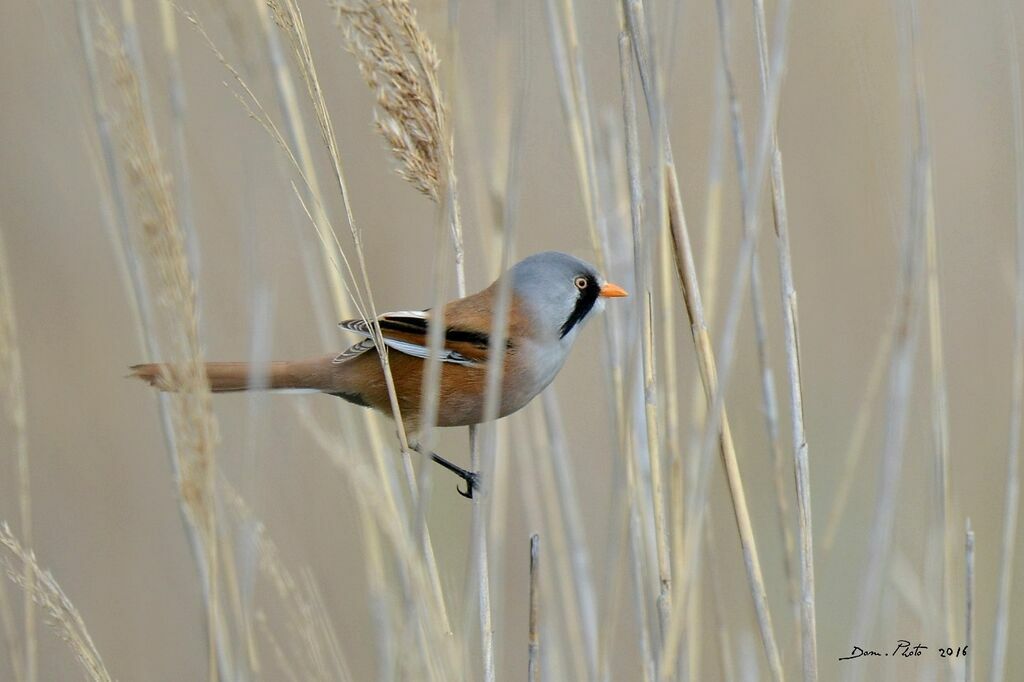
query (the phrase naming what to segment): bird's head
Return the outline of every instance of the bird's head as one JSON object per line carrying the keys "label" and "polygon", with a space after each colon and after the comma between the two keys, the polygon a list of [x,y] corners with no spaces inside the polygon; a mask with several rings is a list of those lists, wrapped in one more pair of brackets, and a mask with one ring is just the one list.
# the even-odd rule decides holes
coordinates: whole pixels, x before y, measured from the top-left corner
{"label": "bird's head", "polygon": [[558,339],[569,345],[582,326],[594,313],[603,309],[604,299],[627,296],[627,292],[617,285],[605,281],[593,266],[571,255],[554,251],[549,251],[533,255],[517,263],[511,270],[513,292],[529,317],[535,329],[535,336],[542,339]]}

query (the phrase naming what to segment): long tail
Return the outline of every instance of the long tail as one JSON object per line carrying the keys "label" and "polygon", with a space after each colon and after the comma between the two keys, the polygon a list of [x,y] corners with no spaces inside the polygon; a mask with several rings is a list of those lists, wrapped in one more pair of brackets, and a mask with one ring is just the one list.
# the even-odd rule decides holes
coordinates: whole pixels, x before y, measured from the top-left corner
{"label": "long tail", "polygon": [[[308,360],[288,361],[275,361],[265,365],[261,363],[255,371],[248,362],[208,362],[205,366],[212,392],[233,392],[254,389],[299,389],[329,392],[336,390],[334,386],[335,380],[332,361],[334,356],[327,356]],[[163,391],[176,391],[173,366],[159,363],[135,365],[131,367],[131,375],[138,378]]]}

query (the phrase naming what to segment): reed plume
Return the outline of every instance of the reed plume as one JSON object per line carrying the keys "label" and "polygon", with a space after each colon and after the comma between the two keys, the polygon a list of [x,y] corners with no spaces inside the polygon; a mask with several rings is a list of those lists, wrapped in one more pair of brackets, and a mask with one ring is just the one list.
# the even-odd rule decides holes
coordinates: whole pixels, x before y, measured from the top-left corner
{"label": "reed plume", "polygon": [[148,113],[143,73],[135,43],[120,38],[110,21],[101,15],[104,38],[102,47],[108,58],[119,100],[117,129],[122,161],[139,226],[145,260],[156,280],[155,297],[163,314],[163,331],[167,345],[162,350],[167,358],[164,381],[175,388],[172,400],[174,454],[177,459],[179,495],[194,537],[207,607],[211,679],[217,679],[215,655],[223,658],[221,616],[218,610],[218,543],[215,492],[217,425],[212,409],[211,395],[199,333],[199,312],[196,289],[186,254],[185,238],[177,213],[170,176],[165,168]]}
{"label": "reed plume", "polygon": [[369,87],[376,92],[375,125],[399,163],[396,171],[419,191],[435,201],[439,201],[444,155],[445,109],[438,84],[439,57],[433,44],[419,24],[414,10],[406,0],[386,0],[380,3],[361,0],[354,5],[334,4],[350,52],[357,57],[361,74]]}
{"label": "reed plume", "polygon": [[48,616],[47,621],[59,637],[67,643],[90,680],[105,682],[112,680],[79,612],[49,571],[44,571],[39,565],[33,552],[25,548],[13,534],[5,522],[0,527],[0,546],[24,566],[23,571],[16,568],[9,555],[0,555],[0,565],[11,580],[24,589],[28,598],[40,607]]}

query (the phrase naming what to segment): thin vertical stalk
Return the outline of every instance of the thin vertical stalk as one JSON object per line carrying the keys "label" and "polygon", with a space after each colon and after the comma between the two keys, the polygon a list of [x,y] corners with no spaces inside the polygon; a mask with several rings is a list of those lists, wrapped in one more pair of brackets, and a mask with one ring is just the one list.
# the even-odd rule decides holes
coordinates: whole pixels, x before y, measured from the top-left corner
{"label": "thin vertical stalk", "polygon": [[[799,612],[799,593],[797,572],[793,564],[795,544],[789,525],[790,511],[783,478],[783,455],[781,446],[777,398],[768,345],[759,252],[755,249],[750,266],[750,291],[758,361],[760,366],[763,413],[773,469],[779,530],[783,548],[783,562],[793,608]],[[739,102],[731,59],[731,18],[725,0],[715,0],[719,31],[720,61],[728,96],[730,118],[738,181],[742,188],[748,184],[742,121]],[[748,224],[750,212],[758,210],[757,206],[748,206],[745,200],[740,205],[742,225]]]}
{"label": "thin vertical stalk", "polygon": [[[931,189],[927,169],[929,152],[925,135],[923,99],[920,90],[921,80],[915,66],[917,46],[916,12],[912,0],[908,0],[904,18],[902,59],[903,63],[902,73],[915,95],[909,110],[916,134],[910,143],[909,184],[910,193],[907,220],[904,232],[901,270],[897,291],[898,319],[889,370],[889,388],[886,413],[888,417],[885,431],[878,485],[879,492],[869,545],[869,555],[861,590],[852,641],[865,641],[874,625],[895,529],[895,520],[905,448],[905,435],[909,417],[920,302],[926,207]],[[863,671],[849,667],[848,676],[860,676]]]}
{"label": "thin vertical stalk", "polygon": [[723,682],[733,682],[736,677],[734,666],[735,657],[728,626],[724,595],[719,571],[715,569],[718,565],[716,543],[711,515],[709,511],[704,527],[706,550],[706,559],[702,562],[706,564],[711,586],[711,596],[715,617],[717,650],[720,668],[720,676]]}
{"label": "thin vertical stalk", "polygon": [[[518,218],[520,175],[519,170],[525,107],[529,89],[529,81],[525,58],[527,47],[526,33],[521,33],[519,71],[509,137],[508,165],[502,221],[501,267],[491,325],[484,400],[484,423],[488,425],[484,432],[483,443],[474,444],[474,452],[479,446],[481,455],[477,470],[484,481],[492,481],[496,444],[496,424],[501,398],[501,385],[504,372],[505,353],[497,351],[505,347],[508,332],[509,310],[512,300],[512,278],[507,274],[512,263],[518,229]],[[489,493],[474,499],[472,520],[473,538],[473,563],[478,582],[478,593],[484,680],[493,682],[496,675],[489,575],[488,546],[486,529],[493,498]]]}
{"label": "thin vertical stalk", "polygon": [[[108,181],[106,185],[110,192],[116,226],[111,232],[116,234],[115,247],[122,255],[121,261],[126,267],[130,284],[129,296],[133,302],[136,332],[140,347],[148,361],[158,358],[159,345],[155,335],[151,311],[151,297],[131,236],[128,203],[124,191],[113,138],[113,128],[109,119],[101,87],[91,20],[85,0],[75,0],[77,25],[85,61],[94,119]],[[210,563],[199,528],[192,522],[185,501],[180,499],[178,508],[200,580],[204,600],[208,605],[211,599],[209,567]],[[162,392],[157,395],[161,429],[175,484],[182,480],[178,449],[171,414],[171,403],[168,394]],[[221,672],[228,671],[225,647],[218,647]],[[225,641],[224,622],[218,621],[216,627],[223,631],[217,642]]]}
{"label": "thin vertical stalk", "polygon": [[641,342],[643,372],[644,408],[656,540],[657,564],[659,579],[658,614],[663,636],[671,611],[671,569],[658,435],[653,339],[653,295],[647,257],[647,247],[645,238],[643,190],[639,164],[639,146],[633,73],[632,52],[628,35],[622,32],[619,38],[620,71],[626,136],[626,151],[629,180],[635,275],[640,296]]}
{"label": "thin vertical stalk", "polygon": [[[355,220],[334,126],[327,107],[310,50],[301,12],[294,0],[283,0],[283,5],[274,2],[274,9],[287,15],[286,27],[316,118],[321,138],[330,160],[330,167],[343,208],[350,235],[355,248],[362,295],[365,299],[365,308],[370,314],[369,322],[381,362],[392,413],[398,426],[398,437],[409,485],[410,496],[415,500],[417,491],[409,454],[410,449],[398,401],[386,347],[381,334],[360,231]],[[451,632],[449,619],[429,533],[423,526],[421,536],[421,550],[432,589],[433,605],[444,633]],[[267,6],[257,0],[255,4],[265,31],[271,36]],[[331,234],[338,252],[345,257],[332,229]],[[437,92],[436,82],[431,81],[431,87]],[[432,636],[440,637],[442,633],[432,632]],[[427,68],[426,72],[428,79],[432,76]],[[413,606],[410,595],[409,606]],[[424,56],[416,55],[422,61]]]}
{"label": "thin vertical stalk", "polygon": [[1024,114],[1022,110],[1022,91],[1015,16],[1008,2],[1005,6],[1010,46],[1010,64],[1016,186],[1016,288],[1012,370],[1010,426],[1003,518],[1003,529],[990,676],[991,682],[1003,679],[1008,644],[1012,581],[1019,515],[1021,428],[1024,409]]}
{"label": "thin vertical stalk", "polygon": [[[749,585],[753,599],[763,646],[773,679],[782,680],[782,669],[773,630],[753,531],[724,405],[724,391],[732,366],[742,290],[746,288],[751,256],[756,245],[757,227],[756,213],[749,213],[750,221],[745,225],[719,355],[724,361],[718,377],[700,302],[692,251],[683,213],[678,181],[668,144],[664,180],[668,183],[670,226],[675,246],[677,266],[694,337],[694,342],[709,409],[701,445],[699,467],[686,535],[687,560],[697,551],[708,486],[708,460],[717,435],[730,489]],[[773,54],[770,85],[759,132],[751,183],[743,189],[747,205],[757,205],[767,160],[771,131],[776,113],[787,42],[785,38],[790,2],[783,0],[779,3],[776,23],[779,36]],[[661,674],[666,680],[673,672],[686,613],[685,602],[692,579],[690,568],[684,573],[684,588],[680,590],[663,651]],[[649,93],[649,104],[658,100]],[[640,60],[642,77],[644,60]]]}
{"label": "thin vertical stalk", "polygon": [[[265,2],[255,2],[256,13],[265,41],[267,56],[279,105],[284,121],[284,130],[288,137],[285,148],[303,179],[301,185],[309,208],[308,212],[319,236],[319,250],[335,313],[340,320],[352,317],[352,309],[344,291],[349,290],[342,279],[338,256],[348,267],[347,259],[336,244],[325,238],[326,234],[334,234],[324,206],[323,196],[308,140],[305,124],[299,107],[295,83],[285,57],[280,40],[271,22]],[[394,478],[388,475],[383,454],[385,450],[382,434],[376,422],[367,415],[363,421],[369,445],[382,481],[382,489],[389,504],[398,512],[400,500],[393,484]],[[354,297],[357,310],[362,317],[368,314],[356,288]],[[407,473],[411,466],[408,451],[403,451],[402,457]],[[352,423],[346,413],[342,410],[342,423]]]}
{"label": "thin vertical stalk", "polygon": [[[799,317],[789,238],[788,216],[781,154],[776,123],[772,125],[770,147],[770,174],[773,213],[779,269],[788,382],[790,389],[790,413],[797,496],[801,594],[800,605],[802,657],[803,674],[805,682],[818,679],[817,658],[813,539],[808,447],[804,419],[802,374],[800,353]],[[770,82],[768,40],[763,0],[754,0],[755,29],[757,38],[762,95],[767,104]]]}
{"label": "thin vertical stalk", "polygon": [[631,566],[632,570],[635,615],[639,637],[641,671],[644,682],[654,682],[658,670],[647,609],[648,597],[645,589],[647,573],[643,559],[645,554],[642,544],[644,537],[638,508],[640,485],[637,474],[633,440],[629,435],[629,430],[623,430],[620,436],[624,443],[622,444],[627,460],[627,487],[630,491],[628,506],[628,516]]}
{"label": "thin vertical stalk", "polygon": [[[938,574],[939,590],[938,601],[938,614],[944,625],[946,638],[952,641],[953,631],[950,578],[952,555],[948,540],[950,527],[949,436],[948,397],[942,337],[942,324],[938,270],[939,266],[933,190],[933,173],[931,161],[923,69],[915,37],[912,49],[920,144],[922,150],[925,193],[923,199],[922,214],[924,237],[925,277],[926,286],[931,390],[931,416],[934,442],[935,515],[932,535],[936,543],[937,560],[931,562]],[[912,31],[917,32],[916,5],[912,0],[910,4],[912,15]]]}
{"label": "thin vertical stalk", "polygon": [[[32,549],[32,524],[26,399],[23,372],[19,347],[9,264],[2,230],[0,230],[0,389],[4,394],[5,412],[14,432],[14,451],[17,474],[17,494],[23,544]],[[35,577],[31,561],[25,561],[23,577],[24,584],[23,611],[24,644],[23,659],[14,664],[18,656],[14,643],[13,631],[7,619],[10,615],[5,589],[0,607],[5,609],[4,617],[9,651],[16,678],[33,682],[37,679],[38,669],[36,626]]]}
{"label": "thin vertical stalk", "polygon": [[[586,223],[596,266],[604,273],[608,273],[607,242],[607,214],[599,205],[599,184],[591,110],[577,27],[574,0],[561,0],[561,13],[555,0],[545,0],[553,59],[561,105],[571,144]],[[579,580],[575,586],[584,637],[588,675],[592,679],[596,677],[598,664],[598,624],[604,620],[598,618],[595,595],[585,545],[575,544],[574,556],[582,559],[574,562]],[[608,364],[613,394],[616,398],[616,413],[621,419],[623,377],[620,363],[611,360]],[[602,320],[606,353],[613,359],[616,347],[616,331],[608,314]],[[563,507],[572,507],[564,502]]]}
{"label": "thin vertical stalk", "polygon": [[831,549],[836,537],[840,522],[842,521],[858,465],[864,451],[864,444],[867,437],[871,414],[871,410],[881,386],[886,366],[885,359],[889,357],[894,333],[895,317],[886,326],[877,348],[864,390],[850,434],[846,440],[848,444],[843,458],[844,464],[838,488],[832,497],[833,501],[828,517],[822,545],[823,551],[827,554]]}
{"label": "thin vertical stalk", "polygon": [[540,607],[539,564],[539,534],[533,533],[530,538],[529,585],[528,658],[528,682],[538,682],[540,678],[540,666],[539,611]]}
{"label": "thin vertical stalk", "polygon": [[969,517],[966,522],[965,543],[965,568],[966,572],[965,583],[965,648],[968,652],[965,662],[965,682],[974,682],[974,661],[975,657],[974,644],[975,614],[975,538]]}
{"label": "thin vertical stalk", "polygon": [[[567,512],[577,506],[563,499],[559,468],[566,468],[559,460],[567,460],[568,454],[564,446],[563,426],[557,412],[557,401],[551,388],[541,394],[542,405],[533,412],[535,441],[532,450],[547,456],[537,457],[536,477],[528,480],[528,485],[538,487],[542,493],[543,513],[550,531],[547,537],[549,562],[558,584],[564,587],[557,591],[564,625],[558,629],[564,639],[563,649],[566,660],[572,660],[577,677],[588,679],[588,667],[581,621],[578,573],[574,557],[583,539],[575,537],[573,523],[567,516]],[[538,413],[543,413],[543,420]]]}

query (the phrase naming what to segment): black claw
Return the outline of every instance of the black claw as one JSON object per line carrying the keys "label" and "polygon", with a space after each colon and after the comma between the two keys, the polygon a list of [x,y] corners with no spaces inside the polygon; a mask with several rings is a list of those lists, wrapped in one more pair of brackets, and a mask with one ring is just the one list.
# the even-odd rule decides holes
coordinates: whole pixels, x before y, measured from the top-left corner
{"label": "black claw", "polygon": [[423,451],[418,444],[413,444],[412,449],[423,454],[428,455],[430,459],[460,477],[465,482],[466,488],[465,490],[457,486],[457,492],[462,496],[468,499],[474,498],[474,490],[480,488],[480,480],[478,474],[462,468],[448,461],[436,453]]}
{"label": "black claw", "polygon": [[468,499],[473,499],[474,495],[474,490],[479,487],[479,477],[478,473],[465,471],[462,476],[466,484],[466,489],[465,491],[458,487],[457,488],[457,492],[462,496]]}

